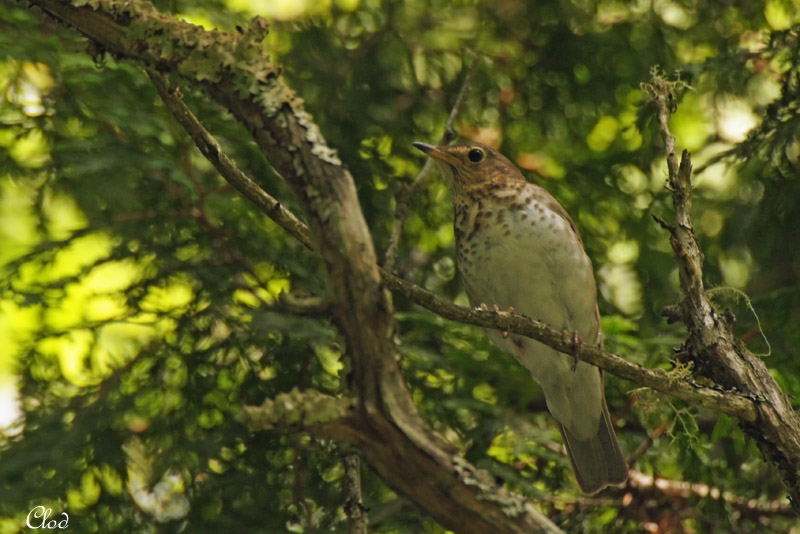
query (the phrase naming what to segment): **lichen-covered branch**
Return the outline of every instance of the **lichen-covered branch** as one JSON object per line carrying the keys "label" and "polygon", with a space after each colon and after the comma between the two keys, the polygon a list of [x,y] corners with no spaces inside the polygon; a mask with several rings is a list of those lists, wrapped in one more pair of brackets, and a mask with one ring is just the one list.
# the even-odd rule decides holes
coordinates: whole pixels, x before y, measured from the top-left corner
{"label": "lichen-covered branch", "polygon": [[273,399],[266,399],[261,406],[245,406],[237,416],[237,420],[257,430],[272,428],[283,430],[305,430],[328,436],[338,436],[349,435],[349,441],[354,441],[352,436],[355,426],[353,422],[356,404],[354,399],[334,397],[315,390],[300,391],[296,388],[289,392],[280,394]]}
{"label": "lichen-covered branch", "polygon": [[704,289],[702,264],[703,256],[694,232],[691,211],[692,189],[691,179],[692,167],[690,154],[685,150],[679,163],[675,148],[675,140],[669,129],[669,118],[677,104],[676,90],[683,84],[666,80],[655,70],[650,81],[642,86],[648,100],[653,104],[660,129],[666,148],[669,173],[668,184],[672,195],[675,212],[675,224],[660,222],[670,233],[670,243],[678,266],[682,297],[677,307],[670,314],[676,316],[686,325],[689,335],[684,351],[698,373],[711,379],[724,388],[738,391],[756,400],[756,419],[748,424],[741,425],[744,431],[756,441],[765,458],[774,463],[781,472],[796,512],[800,514],[800,421],[787,396],[781,389],[762,360],[751,353],[734,335],[728,319],[716,311],[710,302]]}

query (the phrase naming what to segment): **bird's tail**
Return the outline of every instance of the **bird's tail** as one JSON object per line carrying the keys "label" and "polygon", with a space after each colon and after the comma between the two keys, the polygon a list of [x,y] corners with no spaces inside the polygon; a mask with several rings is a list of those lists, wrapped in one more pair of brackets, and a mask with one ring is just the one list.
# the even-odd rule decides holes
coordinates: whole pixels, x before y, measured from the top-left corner
{"label": "bird's tail", "polygon": [[621,484],[627,480],[628,468],[612,426],[608,409],[603,397],[603,410],[597,434],[588,440],[580,440],[572,434],[563,425],[559,425],[566,448],[569,457],[577,480],[583,492],[588,493],[596,493],[608,485]]}

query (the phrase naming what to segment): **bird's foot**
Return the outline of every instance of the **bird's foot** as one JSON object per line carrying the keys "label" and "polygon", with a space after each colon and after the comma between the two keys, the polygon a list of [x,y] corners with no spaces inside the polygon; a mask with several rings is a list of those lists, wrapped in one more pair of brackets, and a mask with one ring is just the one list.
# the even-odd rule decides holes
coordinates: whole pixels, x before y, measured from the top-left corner
{"label": "bird's foot", "polygon": [[[499,314],[501,310],[499,308],[497,304],[492,305],[492,310],[495,314]],[[505,311],[505,312],[510,313],[514,313],[515,310],[514,310],[513,306],[509,306]],[[509,335],[509,331],[503,331],[502,334],[504,339],[508,339]],[[485,303],[484,305],[481,306],[485,306]]]}
{"label": "bird's foot", "polygon": [[582,344],[582,339],[580,335],[577,330],[570,333],[566,332],[564,333],[570,335],[572,343],[572,347],[573,351],[572,353],[571,370],[575,373],[579,361],[578,354],[580,351]]}
{"label": "bird's foot", "polygon": [[[491,309],[495,314],[499,314],[501,310],[499,308],[497,304],[493,304]],[[485,303],[481,303],[479,306],[480,309],[484,311],[489,311],[490,309]],[[513,306],[509,306],[504,312],[511,313],[516,312]],[[502,331],[503,338],[508,339],[509,335],[509,331]]]}
{"label": "bird's foot", "polygon": [[[513,313],[516,311],[515,310],[513,306],[509,306],[506,311],[508,313]],[[508,340],[509,335],[509,331],[503,331],[503,337]],[[498,312],[497,307],[495,304],[495,312]]]}

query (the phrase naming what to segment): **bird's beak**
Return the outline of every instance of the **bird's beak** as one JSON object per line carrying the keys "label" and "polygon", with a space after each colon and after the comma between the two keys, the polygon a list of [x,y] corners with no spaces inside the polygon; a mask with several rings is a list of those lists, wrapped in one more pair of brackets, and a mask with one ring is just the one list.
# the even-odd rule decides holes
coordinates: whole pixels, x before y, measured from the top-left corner
{"label": "bird's beak", "polygon": [[425,153],[432,158],[451,165],[458,165],[458,159],[452,155],[444,151],[437,147],[424,143],[414,141],[413,146]]}

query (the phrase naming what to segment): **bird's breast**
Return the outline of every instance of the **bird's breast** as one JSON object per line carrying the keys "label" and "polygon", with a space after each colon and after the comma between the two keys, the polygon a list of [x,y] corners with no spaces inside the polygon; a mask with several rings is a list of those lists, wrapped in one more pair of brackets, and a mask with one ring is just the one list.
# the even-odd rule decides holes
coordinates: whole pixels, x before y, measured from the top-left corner
{"label": "bird's breast", "polygon": [[555,327],[576,330],[592,339],[592,332],[596,327],[596,290],[591,264],[570,221],[531,195],[518,194],[514,196],[484,198],[477,201],[455,203],[455,233],[459,267],[472,304],[496,305],[502,308],[514,307],[517,312],[545,321]]}

